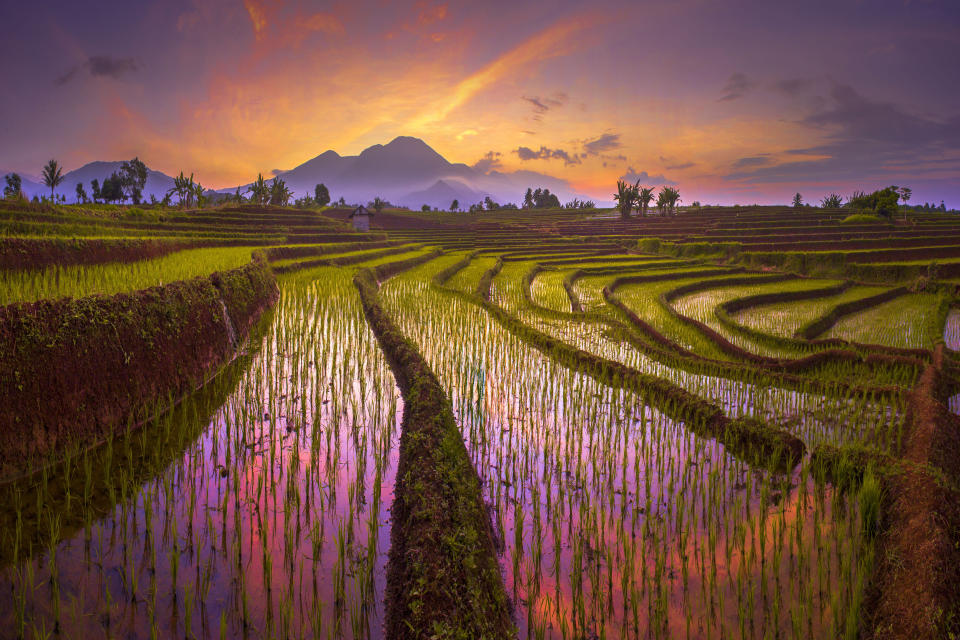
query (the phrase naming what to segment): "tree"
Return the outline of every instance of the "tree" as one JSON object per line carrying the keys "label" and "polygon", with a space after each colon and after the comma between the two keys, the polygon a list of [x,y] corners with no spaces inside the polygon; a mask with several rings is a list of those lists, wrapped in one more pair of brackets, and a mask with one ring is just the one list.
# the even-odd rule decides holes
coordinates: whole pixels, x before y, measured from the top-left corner
{"label": "tree", "polygon": [[57,186],[58,186],[63,182],[64,178],[62,174],[62,167],[55,159],[51,159],[44,167],[42,171],[42,177],[43,183],[51,189],[51,200],[54,200],[54,192]]}
{"label": "tree", "polygon": [[386,204],[386,202],[378,196],[369,204],[374,210],[378,215]]}
{"label": "tree", "polygon": [[665,211],[668,206],[668,195],[665,187],[657,195],[656,203],[660,216],[665,215]]}
{"label": "tree", "polygon": [[459,209],[459,203],[458,199],[454,199],[451,204],[449,209],[453,212],[454,211],[458,211]]}
{"label": "tree", "polygon": [[614,200],[617,201],[619,210],[623,219],[628,219],[630,215],[638,196],[639,190],[639,183],[632,185],[622,180],[618,180],[617,185],[617,193],[613,195]]}
{"label": "tree", "polygon": [[842,203],[842,197],[838,194],[832,193],[825,196],[821,201],[821,208],[839,208]]}
{"label": "tree", "polygon": [[100,196],[103,201],[109,203],[126,200],[126,195],[123,191],[123,183],[121,178],[117,173],[113,173],[110,177],[106,178],[100,188]]}
{"label": "tree", "polygon": [[198,208],[203,208],[207,202],[207,198],[204,194],[205,190],[198,181],[192,185],[192,197],[195,198],[196,202]]}
{"label": "tree", "polygon": [[421,208],[421,211],[424,212],[428,212],[432,209],[431,208],[429,204],[423,204]]}
{"label": "tree", "polygon": [[90,185],[91,183],[91,193],[94,203],[98,203],[101,198],[100,186],[97,179],[92,179]]}
{"label": "tree", "polygon": [[276,176],[271,183],[270,188],[270,204],[278,206],[287,206],[292,195],[292,193],[288,188],[284,180]]}
{"label": "tree", "polygon": [[179,175],[174,177],[174,185],[167,193],[167,197],[175,193],[178,197],[180,206],[189,206],[192,202],[195,194],[194,187],[194,179],[192,173],[188,179],[181,170]]}
{"label": "tree", "polygon": [[323,207],[329,204],[331,200],[329,192],[326,186],[322,183],[316,185],[315,190],[315,200],[318,206]]}
{"label": "tree", "polygon": [[487,211],[493,211],[499,208],[499,204],[492,200],[489,196],[485,196],[484,201],[484,205]]}
{"label": "tree", "polygon": [[523,208],[561,208],[561,204],[558,197],[554,194],[550,193],[549,189],[545,188],[544,189],[538,188],[535,190],[528,188],[527,192],[524,197],[524,203]]}
{"label": "tree", "polygon": [[4,197],[8,199],[20,199],[23,197],[22,192],[22,181],[20,176],[14,172],[5,176],[6,185],[4,188]]}
{"label": "tree", "polygon": [[88,197],[82,182],[78,182],[76,185],[76,191],[77,203],[87,203]]}
{"label": "tree", "polygon": [[794,196],[792,200],[792,206],[795,208],[800,208],[803,204],[803,199],[801,194],[798,191]]}
{"label": "tree", "polygon": [[303,197],[297,198],[294,202],[294,206],[300,209],[309,209],[317,203],[314,197],[307,192]]}
{"label": "tree", "polygon": [[892,186],[867,194],[861,191],[855,191],[846,205],[847,207],[873,213],[884,216],[889,217],[895,214],[899,209],[898,202],[900,198],[900,194],[897,186]]}
{"label": "tree", "polygon": [[124,191],[134,204],[139,204],[141,199],[143,190],[147,179],[148,169],[144,163],[136,157],[130,161],[126,161],[121,164],[119,175],[121,179]]}
{"label": "tree", "polygon": [[897,190],[900,198],[905,205],[908,202],[912,195],[912,189],[906,187],[902,187]]}
{"label": "tree", "polygon": [[244,194],[246,192],[241,192],[240,187],[238,186],[235,193],[233,197],[236,204],[241,204],[245,201]]}
{"label": "tree", "polygon": [[255,204],[262,205],[268,201],[270,196],[270,187],[264,180],[262,174],[258,174],[257,180],[252,183],[250,189],[250,201]]}
{"label": "tree", "polygon": [[650,204],[654,198],[654,187],[640,187],[638,191],[637,200],[641,216],[646,217]]}
{"label": "tree", "polygon": [[[667,213],[673,214],[677,212],[677,204],[680,200],[680,194],[677,188],[665,186],[661,190],[660,194],[664,199],[664,203]],[[658,206],[661,204],[658,198]]]}

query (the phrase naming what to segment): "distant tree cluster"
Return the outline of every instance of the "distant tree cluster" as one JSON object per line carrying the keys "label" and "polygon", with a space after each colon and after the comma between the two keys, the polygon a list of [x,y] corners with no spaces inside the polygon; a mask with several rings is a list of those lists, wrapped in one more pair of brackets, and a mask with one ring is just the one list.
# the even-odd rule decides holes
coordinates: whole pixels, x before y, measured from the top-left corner
{"label": "distant tree cluster", "polygon": [[564,209],[594,209],[596,206],[594,201],[590,200],[581,200],[574,198],[573,200],[566,203],[563,206]]}
{"label": "distant tree cluster", "polygon": [[913,206],[902,205],[901,208],[905,208],[913,211],[924,212],[956,212],[956,210],[947,208],[944,201],[942,199],[939,205],[933,203],[926,202],[922,205],[911,205]]}
{"label": "distant tree cluster", "polygon": [[[821,208],[845,208],[854,209],[867,213],[890,217],[903,208],[907,208],[906,204],[912,195],[912,190],[907,187],[899,187],[895,185],[891,186],[868,193],[861,191],[854,191],[845,204],[841,195],[836,193],[831,193],[823,197],[820,202]],[[797,194],[794,199],[795,207],[797,197],[801,194]],[[902,201],[903,205],[898,204]]]}
{"label": "distant tree cluster", "polygon": [[[642,187],[638,182],[632,185],[622,180],[617,181],[617,193],[612,194],[622,218],[629,218],[635,207],[642,217],[646,216],[650,206],[654,199],[654,187]],[[661,215],[676,213],[678,204],[680,200],[680,193],[678,189],[664,185],[656,196],[656,205]]]}
{"label": "distant tree cluster", "polygon": [[887,217],[891,217],[899,211],[899,202],[902,198],[905,204],[913,193],[908,187],[901,188],[894,185],[869,193],[865,193],[861,191],[855,191],[845,206],[849,208],[871,213]]}
{"label": "distant tree cluster", "polygon": [[550,192],[548,188],[538,188],[536,189],[528,188],[524,196],[523,205],[524,209],[560,208],[561,204],[558,197]]}

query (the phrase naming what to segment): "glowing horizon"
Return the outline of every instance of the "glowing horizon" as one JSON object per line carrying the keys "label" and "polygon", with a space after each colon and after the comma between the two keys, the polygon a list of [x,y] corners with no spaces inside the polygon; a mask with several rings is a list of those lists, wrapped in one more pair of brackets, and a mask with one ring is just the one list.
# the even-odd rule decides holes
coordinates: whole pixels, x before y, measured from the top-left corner
{"label": "glowing horizon", "polygon": [[787,8],[746,1],[731,9],[695,1],[563,3],[548,9],[534,3],[474,4],[446,2],[380,3],[321,3],[280,0],[191,0],[178,3],[117,3],[97,12],[59,2],[41,14],[28,7],[5,7],[4,23],[25,25],[0,46],[6,59],[23,61],[9,72],[18,99],[4,101],[0,114],[7,125],[0,153],[0,170],[35,175],[50,156],[58,158],[69,171],[93,160],[143,159],[150,167],[168,174],[193,172],[206,185],[219,189],[247,183],[258,174],[290,169],[330,149],[347,156],[400,135],[419,137],[450,161],[503,171],[532,170],[568,181],[576,192],[607,202],[619,176],[641,177],[649,184],[678,183],[685,202],[785,203],[796,190],[813,203],[828,192],[848,193],[895,183],[914,187],[914,202],[960,203],[960,72],[948,61],[960,58],[959,9],[945,1],[914,6],[889,3],[868,8],[855,1]]}

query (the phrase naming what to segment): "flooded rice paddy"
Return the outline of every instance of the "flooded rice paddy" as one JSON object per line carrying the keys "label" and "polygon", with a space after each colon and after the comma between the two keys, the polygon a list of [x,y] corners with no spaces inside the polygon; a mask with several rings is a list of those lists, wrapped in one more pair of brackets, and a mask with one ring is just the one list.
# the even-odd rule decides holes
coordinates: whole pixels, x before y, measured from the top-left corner
{"label": "flooded rice paddy", "polygon": [[[389,368],[364,319],[350,269],[325,267],[282,279],[280,301],[243,354],[211,383],[176,406],[158,406],[156,419],[87,452],[76,452],[30,477],[0,488],[9,510],[0,518],[0,637],[382,638],[386,568],[403,402]],[[843,637],[855,631],[873,559],[875,484],[847,493],[815,480],[809,455],[789,473],[758,469],[650,405],[636,392],[606,385],[532,348],[495,321],[482,307],[431,284],[432,277],[465,256],[455,252],[383,282],[381,293],[386,309],[435,370],[452,404],[467,450],[481,480],[503,575],[520,638],[765,638]],[[530,262],[508,262],[493,282],[492,301],[531,327],[591,353],[665,379],[718,405],[731,417],[758,416],[801,438],[807,445],[865,443],[892,451],[898,448],[904,421],[901,400],[867,393],[829,396],[680,371],[647,357],[603,322],[559,320],[528,305],[521,290]],[[664,334],[695,351],[703,341],[657,304],[659,294],[687,281],[625,287],[621,299],[661,325]],[[713,326],[712,308],[723,299],[768,290],[769,284],[698,293],[677,300],[676,308]],[[531,287],[534,303],[558,313],[570,310],[562,269],[548,272]],[[480,256],[444,286],[469,294],[496,259]],[[601,279],[581,278],[575,288],[587,308],[602,309]],[[952,314],[946,338],[959,334]]]}

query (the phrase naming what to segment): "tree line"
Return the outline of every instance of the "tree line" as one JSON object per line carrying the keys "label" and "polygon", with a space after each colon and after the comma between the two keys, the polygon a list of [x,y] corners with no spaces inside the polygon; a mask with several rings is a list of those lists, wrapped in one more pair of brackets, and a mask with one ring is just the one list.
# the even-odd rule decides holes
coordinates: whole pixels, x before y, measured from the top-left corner
{"label": "tree line", "polygon": [[[856,189],[844,204],[842,195],[835,193],[829,193],[820,200],[820,207],[827,209],[846,208],[890,218],[902,208],[898,203],[902,200],[904,208],[912,195],[912,190],[908,187],[890,186],[868,193]],[[796,192],[792,200],[793,208],[805,207],[801,193]]]}
{"label": "tree line", "polygon": [[[175,196],[180,207],[203,207],[212,200],[263,205],[288,206],[293,195],[282,178],[277,177],[268,182],[259,173],[257,180],[245,189],[237,188],[234,194],[219,194],[203,187],[192,172],[188,177],[182,170],[173,180],[173,185],[159,201],[154,194],[150,194],[150,204],[171,206]],[[125,203],[129,200],[135,205],[141,204],[149,170],[139,157],[122,163],[120,169],[101,181],[97,179],[90,180],[90,193],[81,181],[74,186],[77,204],[96,203]],[[56,194],[56,190],[65,180],[63,166],[55,159],[51,159],[41,170],[42,183],[50,189],[49,202],[66,202],[66,196]],[[306,194],[294,201],[297,207],[327,206],[332,198],[326,186],[322,183],[315,185],[314,195]],[[15,172],[5,175],[4,198],[24,200],[22,177]],[[34,201],[40,201],[38,197],[34,195]],[[343,197],[339,202],[345,204]]]}

